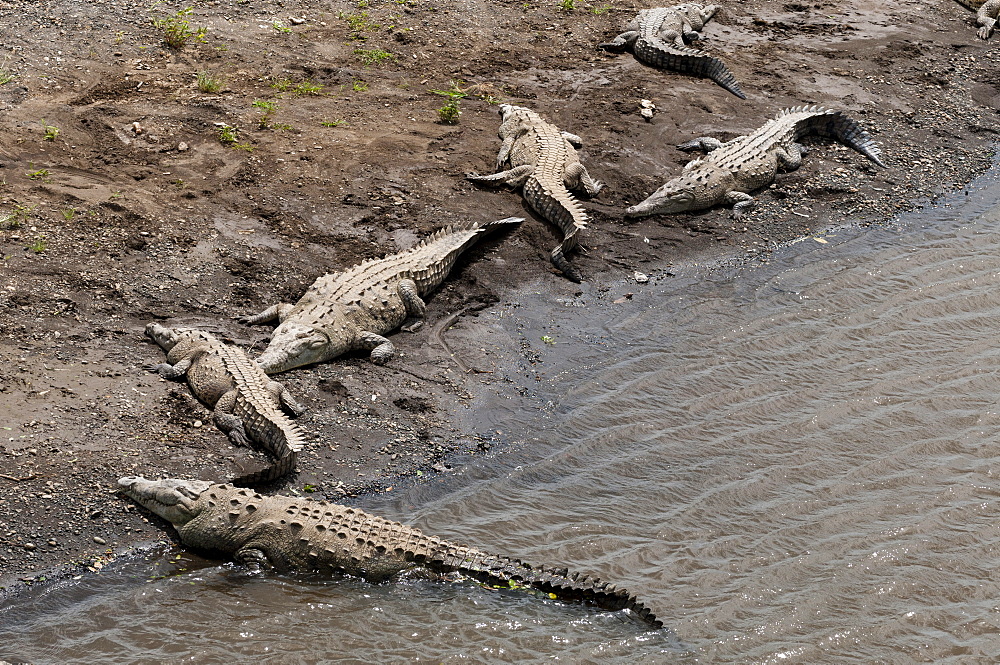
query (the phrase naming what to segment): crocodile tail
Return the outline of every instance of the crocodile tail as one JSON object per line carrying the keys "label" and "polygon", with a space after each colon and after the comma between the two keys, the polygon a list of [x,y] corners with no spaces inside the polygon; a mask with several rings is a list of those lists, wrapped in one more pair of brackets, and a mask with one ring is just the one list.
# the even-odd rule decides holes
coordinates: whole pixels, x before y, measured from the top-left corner
{"label": "crocodile tail", "polygon": [[440,573],[457,572],[487,585],[511,588],[529,588],[551,595],[560,600],[588,604],[612,611],[627,609],[656,630],[664,625],[653,612],[626,590],[600,580],[563,569],[547,568],[532,566],[515,559],[490,554],[474,549],[439,541],[439,546],[420,563],[426,567]]}
{"label": "crocodile tail", "polygon": [[815,134],[834,139],[855,150],[882,167],[886,166],[881,157],[881,151],[868,133],[854,120],[841,111],[822,108],[817,106],[807,107],[803,106],[785,110],[778,117],[784,115],[801,114],[805,116],[797,122],[795,134],[796,139],[809,134]]}
{"label": "crocodile tail", "polygon": [[974,11],[978,10],[985,2],[987,0],[957,0],[958,3]]}
{"label": "crocodile tail", "polygon": [[565,276],[575,282],[583,281],[582,275],[569,263],[564,254],[577,247],[577,233],[588,225],[588,217],[583,208],[561,181],[553,187],[547,187],[534,176],[530,176],[522,189],[526,202],[543,217],[559,226],[563,233],[563,241],[551,252],[551,261]]}
{"label": "crocodile tail", "polygon": [[635,47],[635,53],[638,58],[656,67],[708,78],[741,99],[747,99],[734,76],[721,60],[702,51],[669,43],[661,39],[639,39]]}
{"label": "crocodile tail", "polygon": [[297,452],[289,450],[270,465],[261,469],[236,477],[230,483],[239,487],[252,487],[272,482],[281,478],[294,471],[297,464]]}

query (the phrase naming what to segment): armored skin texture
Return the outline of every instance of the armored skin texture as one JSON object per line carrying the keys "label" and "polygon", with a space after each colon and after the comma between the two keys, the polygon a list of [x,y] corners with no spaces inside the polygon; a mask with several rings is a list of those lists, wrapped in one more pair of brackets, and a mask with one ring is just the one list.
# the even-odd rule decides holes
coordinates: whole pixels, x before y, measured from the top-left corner
{"label": "armored skin texture", "polygon": [[582,143],[580,137],[560,130],[527,108],[504,104],[500,108],[501,123],[498,134],[502,141],[496,164],[497,173],[489,175],[467,174],[469,181],[488,185],[507,185],[521,188],[525,201],[542,217],[558,226],[563,231],[563,240],[551,253],[551,261],[565,276],[575,282],[582,282],[582,275],[564,256],[577,245],[577,234],[587,226],[588,216],[569,190],[582,188],[589,197],[597,196],[603,185],[592,178],[580,161],[574,146],[579,147]]}
{"label": "armored skin texture", "polygon": [[290,571],[356,575],[373,582],[384,582],[409,569],[422,568],[437,574],[456,573],[492,586],[534,589],[568,601],[580,601],[609,610],[627,609],[654,628],[663,627],[652,612],[626,591],[599,580],[563,570],[543,568],[424,535],[419,530],[345,506],[294,497],[261,495],[229,485],[175,479],[151,480],[127,476],[117,482],[122,492],[141,505],[172,523],[184,544],[203,551],[218,553],[257,570]]}
{"label": "armored skin texture", "polygon": [[149,323],[145,330],[146,335],[167,351],[167,363],[146,366],[148,370],[170,379],[186,377],[192,393],[214,411],[214,421],[235,445],[243,446],[252,440],[276,458],[272,466],[235,478],[234,484],[248,486],[270,482],[295,470],[298,452],[305,446],[304,432],[282,412],[282,405],[296,415],[301,415],[306,409],[292,398],[289,392],[279,383],[270,379],[241,348],[225,344],[209,333],[190,328],[168,328],[156,323]]}
{"label": "armored skin texture", "polygon": [[997,22],[1000,17],[1000,0],[958,0],[959,3],[973,10],[977,10],[976,22],[979,27],[977,33],[977,37],[984,40],[988,39],[994,31]]}
{"label": "armored skin texture", "polygon": [[801,137],[812,134],[833,138],[859,152],[883,168],[879,149],[858,123],[841,112],[812,106],[784,110],[758,130],[725,143],[709,137],[704,137],[679,145],[679,149],[688,151],[700,149],[708,151],[708,155],[688,163],[679,176],[669,181],[642,202],[628,208],[625,213],[626,218],[700,210],[721,204],[733,205],[733,216],[739,219],[755,202],[748,193],[771,183],[775,178],[779,168],[789,171],[798,168],[807,149],[797,142]]}
{"label": "armored skin texture", "polygon": [[445,279],[460,254],[488,231],[522,222],[523,218],[510,217],[480,225],[447,228],[437,232],[411,249],[380,259],[368,260],[345,271],[320,276],[294,305],[285,303],[272,306],[258,314],[240,319],[243,323],[256,324],[279,320],[268,347],[256,361],[266,373],[273,374],[309,364],[330,360],[350,351],[367,349],[373,362],[383,364],[394,355],[394,346],[384,335],[399,328],[413,333],[422,325],[425,308],[423,298]]}
{"label": "armored skin texture", "polygon": [[696,3],[688,3],[679,5],[641,10],[635,18],[626,26],[626,30],[609,43],[600,44],[602,48],[613,51],[631,50],[637,59],[654,67],[709,78],[728,91],[742,99],[746,98],[735,78],[723,62],[717,58],[697,49],[691,48],[687,44],[700,38],[699,32],[718,10],[718,5],[703,5]]}

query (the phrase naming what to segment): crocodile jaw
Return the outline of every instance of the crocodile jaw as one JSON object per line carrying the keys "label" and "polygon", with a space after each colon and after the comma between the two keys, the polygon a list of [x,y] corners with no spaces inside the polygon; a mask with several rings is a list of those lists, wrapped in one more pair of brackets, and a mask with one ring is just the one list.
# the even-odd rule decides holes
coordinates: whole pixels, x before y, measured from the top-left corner
{"label": "crocodile jaw", "polygon": [[681,177],[668,182],[661,187],[643,201],[626,209],[625,218],[643,217],[658,214],[676,213],[708,207],[699,203],[695,186],[690,183],[687,178]]}
{"label": "crocodile jaw", "polygon": [[168,352],[180,341],[180,336],[176,330],[165,327],[157,323],[153,322],[147,325],[145,329],[145,335],[158,344],[164,351]]}
{"label": "crocodile jaw", "polygon": [[124,477],[118,480],[119,490],[152,512],[169,521],[176,527],[185,524],[198,515],[200,509],[197,505],[197,498],[213,484],[208,481],[193,481],[177,479],[148,480],[141,477]]}
{"label": "crocodile jaw", "polygon": [[264,352],[256,361],[265,372],[269,374],[286,371],[296,367],[329,360],[339,354],[333,351],[331,341],[327,335],[318,329],[289,322],[281,324],[275,330],[268,346]]}

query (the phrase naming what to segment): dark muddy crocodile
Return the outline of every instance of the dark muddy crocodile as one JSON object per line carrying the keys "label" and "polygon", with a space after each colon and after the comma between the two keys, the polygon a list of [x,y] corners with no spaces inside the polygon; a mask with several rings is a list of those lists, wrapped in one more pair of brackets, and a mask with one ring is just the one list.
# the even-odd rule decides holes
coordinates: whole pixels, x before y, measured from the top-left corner
{"label": "dark muddy crocodile", "polygon": [[638,14],[613,41],[599,45],[604,49],[615,51],[631,50],[638,60],[659,68],[709,78],[728,91],[741,98],[746,98],[735,78],[724,63],[717,58],[697,49],[691,48],[687,44],[700,38],[699,32],[718,10],[718,5],[703,5],[696,3],[688,3],[679,5],[641,10]]}
{"label": "dark muddy crocodile", "polygon": [[416,331],[422,324],[425,308],[424,297],[445,279],[460,254],[486,232],[503,226],[521,223],[523,218],[510,217],[480,225],[447,228],[437,232],[411,249],[380,259],[368,260],[344,271],[320,276],[296,304],[277,304],[258,314],[240,319],[243,323],[256,324],[279,320],[268,347],[256,361],[267,374],[279,373],[300,366],[332,359],[352,350],[368,350],[372,361],[385,364],[394,354],[394,346],[384,335],[397,329]]}
{"label": "dark muddy crocodile", "polygon": [[628,610],[656,629],[663,626],[653,613],[627,591],[601,581],[561,569],[544,568],[431,537],[414,528],[365,513],[357,509],[321,501],[282,496],[264,496],[228,485],[171,479],[153,481],[129,476],[119,480],[119,487],[130,498],[172,523],[184,544],[203,551],[220,553],[257,570],[313,572],[326,574],[345,573],[376,582],[386,581],[416,567],[439,574],[455,573],[489,585],[536,590],[566,601],[580,601],[609,610]]}
{"label": "dark muddy crocodile", "polygon": [[753,133],[724,143],[714,138],[702,137],[677,146],[683,150],[707,150],[708,155],[688,163],[680,176],[669,181],[640,203],[627,208],[625,217],[639,217],[657,214],[700,210],[720,204],[733,205],[733,215],[738,218],[755,203],[748,193],[771,183],[780,167],[786,170],[797,169],[806,150],[797,141],[803,136],[814,134],[835,139],[859,152],[875,163],[884,167],[879,150],[874,142],[858,123],[842,112],[813,106],[786,109]]}
{"label": "dark muddy crocodile", "polygon": [[276,459],[271,466],[236,478],[233,482],[238,485],[253,485],[273,481],[295,470],[298,452],[304,447],[305,438],[301,430],[281,410],[282,405],[298,416],[306,411],[279,382],[271,380],[241,348],[225,344],[209,333],[190,328],[168,328],[156,323],[149,323],[144,332],[167,352],[167,363],[146,366],[147,370],[156,372],[165,378],[176,379],[186,376],[192,392],[197,398],[214,410],[214,422],[235,445],[244,446],[251,440],[259,444]]}
{"label": "dark muddy crocodile", "polygon": [[1000,17],[1000,0],[958,0],[959,3],[968,8],[977,11],[976,22],[979,27],[977,34],[978,38],[985,40],[989,38],[993,32],[997,22]]}
{"label": "dark muddy crocodile", "polygon": [[541,216],[559,226],[563,233],[563,240],[551,253],[551,261],[565,276],[576,282],[582,281],[582,275],[565,259],[565,254],[576,246],[578,232],[587,226],[588,216],[569,190],[582,188],[589,196],[597,196],[603,185],[592,178],[580,161],[574,146],[580,147],[582,140],[577,136],[560,130],[529,109],[504,103],[500,107],[501,123],[498,134],[502,141],[496,164],[498,172],[490,175],[467,174],[467,178],[474,182],[491,185],[502,184],[522,188],[524,199]]}

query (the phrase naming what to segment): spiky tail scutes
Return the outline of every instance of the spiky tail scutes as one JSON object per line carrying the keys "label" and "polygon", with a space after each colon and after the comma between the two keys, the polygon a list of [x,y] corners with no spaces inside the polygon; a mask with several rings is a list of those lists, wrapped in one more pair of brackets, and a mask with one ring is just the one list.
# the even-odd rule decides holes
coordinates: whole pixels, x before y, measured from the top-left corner
{"label": "spiky tail scutes", "polygon": [[561,182],[556,187],[556,191],[552,191],[532,175],[523,185],[523,194],[527,202],[543,217],[559,226],[563,234],[563,241],[551,251],[551,260],[554,266],[572,281],[579,283],[583,281],[582,275],[566,258],[564,254],[577,246],[577,233],[588,225],[588,216],[580,204]]}
{"label": "spiky tail scutes", "polygon": [[657,67],[708,78],[741,99],[747,99],[734,76],[721,60],[702,51],[696,49],[674,45],[660,39],[639,38],[634,48],[634,52],[639,59]]}
{"label": "spiky tail scutes", "polygon": [[270,379],[252,363],[241,349],[231,346],[224,346],[217,352],[241,393],[237,406],[245,422],[244,428],[257,434],[258,442],[276,459],[272,464],[264,468],[240,476],[232,480],[233,485],[249,487],[274,481],[295,470],[298,453],[304,448],[305,438],[300,428],[276,408],[265,413],[246,396],[251,395],[267,395]]}
{"label": "spiky tail scutes", "polygon": [[887,167],[881,158],[881,152],[875,142],[859,123],[841,111],[815,106],[809,107],[803,106],[784,110],[777,117],[799,113],[809,114],[797,122],[795,136],[796,140],[811,133],[834,139],[855,150],[880,166]]}
{"label": "spiky tail scutes", "polygon": [[663,624],[652,611],[626,590],[603,581],[563,569],[536,567],[511,558],[489,554],[472,548],[462,547],[439,541],[439,547],[428,556],[415,556],[414,560],[432,570],[442,573],[457,572],[487,585],[513,588],[524,587],[550,594],[559,600],[580,602],[593,605],[609,611],[628,610],[655,629],[662,628]]}

